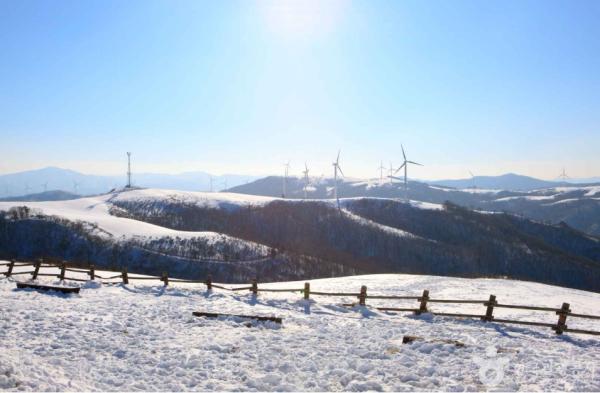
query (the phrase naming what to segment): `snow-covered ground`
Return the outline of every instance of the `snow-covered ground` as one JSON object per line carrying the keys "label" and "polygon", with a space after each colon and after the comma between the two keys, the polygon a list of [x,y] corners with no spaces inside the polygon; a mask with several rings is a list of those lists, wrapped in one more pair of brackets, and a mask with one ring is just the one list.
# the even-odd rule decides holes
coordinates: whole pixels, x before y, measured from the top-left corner
{"label": "snow-covered ground", "polygon": [[102,230],[98,234],[124,239],[137,238],[154,239],[167,237],[187,239],[194,238],[202,238],[212,241],[221,240],[229,236],[213,232],[207,232],[179,231],[140,221],[111,215],[110,210],[114,202],[123,201],[149,202],[156,201],[177,201],[215,208],[224,207],[235,205],[241,206],[245,205],[266,203],[274,199],[269,198],[227,193],[213,193],[177,191],[153,189],[136,189],[128,191],[64,201],[34,202],[0,202],[0,211],[7,211],[14,206],[26,206],[37,212],[47,215],[59,217],[74,221],[82,221],[97,225]]}
{"label": "snow-covered ground", "polygon": [[[357,299],[314,296],[306,302],[299,293],[262,293],[255,299],[248,293],[206,292],[203,285],[177,284],[167,287],[134,280],[128,285],[83,284],[80,295],[63,295],[16,289],[13,279],[1,278],[0,283],[0,390],[164,390],[299,391],[514,390],[600,390],[600,340],[591,336],[568,334],[557,336],[548,328],[524,327],[424,315],[397,314],[378,312],[370,308],[345,308],[340,305]],[[600,294],[525,282],[490,279],[463,279],[427,276],[397,275],[371,275],[311,281],[311,290],[358,292],[361,285],[367,285],[369,294],[393,294],[418,295],[427,288],[433,298],[484,299],[494,293],[500,302],[558,307],[568,301],[575,313],[600,314]],[[275,315],[283,318],[283,324],[253,323],[249,329],[242,320],[194,318],[191,311],[206,311],[258,315]],[[528,320],[555,322],[557,317],[551,313],[497,309],[495,315]],[[482,313],[483,306],[433,304],[432,309]],[[367,304],[414,307],[414,301],[369,300]],[[600,330],[600,322],[570,319],[569,326]],[[268,288],[302,288],[301,282],[264,284]],[[465,348],[432,341],[436,339],[453,339],[466,343]],[[420,336],[428,340],[402,345],[404,335]],[[489,367],[496,369],[498,373],[484,374]]]}

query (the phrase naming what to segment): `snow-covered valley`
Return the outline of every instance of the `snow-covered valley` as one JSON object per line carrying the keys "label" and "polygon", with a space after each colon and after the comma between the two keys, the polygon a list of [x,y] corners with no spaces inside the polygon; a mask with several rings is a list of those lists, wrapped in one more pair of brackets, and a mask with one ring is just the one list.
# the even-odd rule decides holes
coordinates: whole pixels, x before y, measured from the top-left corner
{"label": "snow-covered valley", "polygon": [[[470,391],[493,390],[559,390],[600,391],[600,340],[596,337],[566,333],[559,337],[549,328],[526,327],[435,316],[379,312],[370,307],[378,305],[402,307],[415,305],[408,301],[369,300],[366,308],[347,308],[340,305],[357,299],[313,296],[306,302],[299,293],[261,293],[254,299],[250,293],[234,293],[215,290],[209,294],[201,284],[175,284],[167,287],[132,281],[127,285],[83,284],[79,296],[16,289],[12,278],[0,280],[0,390],[78,390],[133,391],[137,390],[320,391],[397,391],[420,390]],[[526,282],[491,279],[464,279],[429,276],[399,275],[370,275],[311,281],[311,291],[357,292],[361,285],[368,286],[370,294],[418,295],[427,288],[435,298],[480,299],[494,293],[501,302],[557,307],[568,301],[575,313],[599,314],[600,294]],[[210,319],[191,316],[194,311],[283,317],[283,325],[254,322],[249,329],[244,319]],[[498,317],[555,322],[556,315],[532,311],[498,310]],[[434,311],[481,312],[481,305],[452,305],[434,304]],[[568,326],[600,330],[600,321],[574,320]],[[266,288],[302,288],[302,281],[259,285]],[[425,340],[402,345],[404,335],[421,336]],[[459,340],[465,347],[434,341],[441,339]],[[498,374],[480,374],[489,366],[498,370]],[[39,281],[54,282],[49,277]]]}

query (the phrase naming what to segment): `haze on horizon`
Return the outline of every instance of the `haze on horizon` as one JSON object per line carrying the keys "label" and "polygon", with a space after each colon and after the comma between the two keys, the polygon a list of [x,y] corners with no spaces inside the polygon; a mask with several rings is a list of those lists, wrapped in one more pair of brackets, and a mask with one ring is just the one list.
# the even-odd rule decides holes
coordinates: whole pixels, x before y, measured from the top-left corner
{"label": "haze on horizon", "polygon": [[291,161],[292,173],[299,176],[306,160],[313,173],[329,175],[338,149],[342,149],[341,166],[349,177],[376,177],[380,161],[398,166],[401,160],[400,144],[404,144],[410,159],[426,165],[411,168],[410,177],[423,179],[466,178],[471,170],[475,175],[497,175],[510,172],[554,180],[564,167],[573,179],[600,176],[600,39],[600,3],[596,1],[398,2],[365,2],[304,0],[207,2],[191,1],[70,1],[38,2],[9,0],[0,3],[0,174],[54,165],[90,174],[123,174],[128,150],[134,152],[134,172],[174,173],[201,170],[214,173],[282,174],[284,162]]}

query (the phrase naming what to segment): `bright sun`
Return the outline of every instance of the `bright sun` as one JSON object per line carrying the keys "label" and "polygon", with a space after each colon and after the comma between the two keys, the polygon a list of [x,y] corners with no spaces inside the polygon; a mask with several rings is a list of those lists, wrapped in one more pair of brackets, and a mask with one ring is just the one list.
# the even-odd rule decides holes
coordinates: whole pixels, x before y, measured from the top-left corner
{"label": "bright sun", "polygon": [[344,10],[346,2],[339,0],[276,0],[261,2],[259,4],[263,9],[268,28],[275,34],[287,39],[301,39],[316,38],[334,30],[338,23]]}

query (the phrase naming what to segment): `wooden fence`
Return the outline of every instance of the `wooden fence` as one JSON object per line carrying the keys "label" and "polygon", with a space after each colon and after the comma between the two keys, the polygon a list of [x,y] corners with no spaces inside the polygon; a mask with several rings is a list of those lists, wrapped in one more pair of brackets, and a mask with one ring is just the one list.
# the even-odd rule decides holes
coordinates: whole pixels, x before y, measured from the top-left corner
{"label": "wooden fence", "polygon": [[[485,300],[443,299],[430,298],[428,290],[424,290],[420,296],[388,295],[368,295],[366,286],[362,286],[359,292],[327,292],[311,291],[309,282],[304,283],[304,288],[277,289],[259,288],[257,280],[253,280],[250,285],[235,287],[227,287],[219,285],[213,283],[210,275],[204,280],[190,280],[169,278],[165,271],[161,277],[153,276],[133,276],[129,275],[126,268],[120,271],[102,270],[119,274],[105,277],[97,274],[93,265],[86,269],[68,266],[64,263],[46,263],[41,259],[34,262],[18,262],[13,260],[7,263],[0,263],[0,266],[6,266],[7,270],[3,274],[7,277],[19,275],[31,275],[32,280],[42,276],[55,277],[61,280],[84,282],[91,280],[99,280],[104,284],[119,282],[126,284],[131,280],[160,280],[166,287],[170,283],[196,283],[206,285],[207,290],[219,289],[229,291],[250,291],[255,297],[260,292],[295,292],[303,294],[304,299],[310,299],[310,296],[353,297],[357,298],[358,303],[344,304],[344,306],[366,306],[367,299],[406,301],[412,301],[418,303],[413,307],[373,307],[374,309],[385,312],[411,312],[417,315],[425,313],[444,317],[473,318],[486,322],[490,322],[545,327],[550,328],[559,335],[565,332],[600,336],[600,332],[596,331],[570,328],[566,325],[567,317],[594,320],[600,320],[600,316],[573,313],[568,302],[564,304],[559,308],[519,305],[499,303],[495,295],[491,295]],[[557,323],[550,323],[503,319],[494,317],[494,310],[500,308],[547,312],[557,316]],[[436,303],[443,304],[470,304],[483,305],[482,314],[445,313],[431,310],[429,306]],[[61,269],[58,274],[39,273],[41,267],[53,267]],[[67,277],[67,272],[74,272],[86,274],[90,277],[86,279]],[[14,267],[33,266],[33,271],[13,272]]]}

